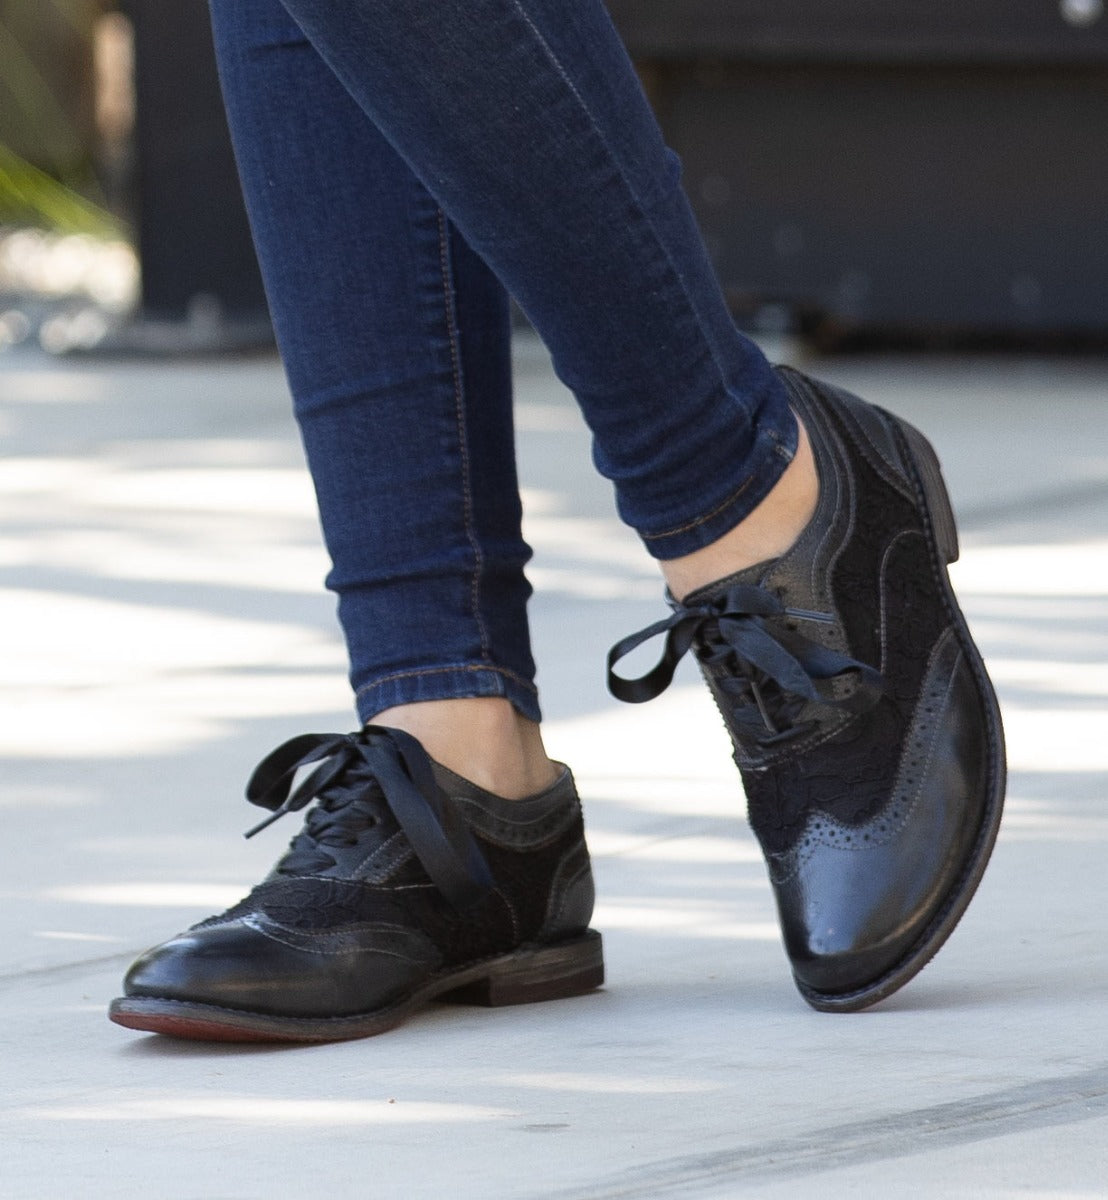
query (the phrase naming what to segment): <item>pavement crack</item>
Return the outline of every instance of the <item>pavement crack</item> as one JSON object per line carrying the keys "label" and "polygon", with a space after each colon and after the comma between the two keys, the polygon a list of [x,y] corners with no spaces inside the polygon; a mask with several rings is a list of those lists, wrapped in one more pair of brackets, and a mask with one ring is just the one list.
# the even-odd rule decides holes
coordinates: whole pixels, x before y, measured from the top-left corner
{"label": "pavement crack", "polygon": [[833,1125],[769,1142],[751,1143],[716,1152],[663,1159],[586,1186],[546,1195],[546,1200],[631,1200],[638,1197],[685,1196],[720,1185],[766,1183],[821,1174],[846,1167],[899,1158],[1022,1132],[1066,1125],[1108,1114],[1108,1068],[1107,1064],[1078,1074],[1031,1082],[975,1097],[855,1122]]}
{"label": "pavement crack", "polygon": [[0,995],[23,984],[41,980],[49,981],[81,975],[108,966],[130,963],[136,956],[137,952],[133,950],[127,950],[93,958],[70,962],[21,969],[0,973]]}

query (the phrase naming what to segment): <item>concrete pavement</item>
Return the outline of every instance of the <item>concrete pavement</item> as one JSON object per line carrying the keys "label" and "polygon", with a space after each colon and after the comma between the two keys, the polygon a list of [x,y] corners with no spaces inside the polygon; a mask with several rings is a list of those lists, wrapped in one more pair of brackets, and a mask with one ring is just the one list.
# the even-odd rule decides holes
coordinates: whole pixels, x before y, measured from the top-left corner
{"label": "concrete pavement", "polygon": [[295,732],[349,728],[352,719],[310,494],[277,363],[134,364],[56,361],[21,352],[0,358],[0,667],[3,842],[0,885],[0,1197],[25,1200],[63,1196],[227,1200],[293,1195],[439,1198],[762,1197],[1105,1197],[1108,1187],[1108,361],[1006,357],[808,361],[808,368],[901,412],[930,432],[942,456],[964,531],[956,582],[1001,694],[1010,743],[1009,813],[981,892],[952,941],[913,984],[874,1012],[848,1017],[811,1013],[794,992],[721,725],[690,669],[653,705],[627,709],[605,696],[602,666],[608,644],[661,613],[655,570],[615,519],[606,484],[592,476],[586,432],[538,347],[524,338],[517,352],[520,454],[537,591],[532,616],[552,751],[573,764],[584,794],[601,898],[595,923],[605,934],[609,985],[595,996],[513,1010],[439,1007],[380,1039],[304,1049],[210,1047],[130,1034],[107,1023],[103,1012],[133,954],[236,898],[269,866],[291,830],[241,841],[253,817],[240,792],[257,759]]}

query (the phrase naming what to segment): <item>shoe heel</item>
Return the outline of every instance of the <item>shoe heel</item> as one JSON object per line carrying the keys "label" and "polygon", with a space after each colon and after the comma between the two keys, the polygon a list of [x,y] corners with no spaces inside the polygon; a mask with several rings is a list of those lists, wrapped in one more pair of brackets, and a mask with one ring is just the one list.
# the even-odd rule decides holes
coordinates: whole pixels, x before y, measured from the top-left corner
{"label": "shoe heel", "polygon": [[491,1006],[514,1005],[576,996],[598,988],[604,981],[604,972],[601,935],[592,929],[579,937],[550,946],[524,948],[490,965],[486,975],[440,996],[443,1001]]}
{"label": "shoe heel", "polygon": [[938,548],[947,564],[956,562],[959,556],[959,543],[953,510],[935,450],[927,438],[910,424],[898,418],[897,422],[907,444],[908,450],[916,468],[924,493]]}

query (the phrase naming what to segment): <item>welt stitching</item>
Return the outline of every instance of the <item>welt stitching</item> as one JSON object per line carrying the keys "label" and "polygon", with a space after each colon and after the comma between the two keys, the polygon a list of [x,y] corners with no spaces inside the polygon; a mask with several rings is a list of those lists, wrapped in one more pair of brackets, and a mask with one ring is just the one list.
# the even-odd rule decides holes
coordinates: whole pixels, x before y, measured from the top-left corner
{"label": "welt stitching", "polygon": [[951,600],[948,575],[944,567],[939,564],[937,543],[934,522],[926,493],[914,458],[908,446],[906,437],[899,426],[894,426],[894,439],[908,466],[910,483],[921,518],[922,525],[929,550],[928,556],[932,577],[937,586],[947,618],[957,624],[960,616]]}
{"label": "welt stitching", "polygon": [[903,530],[894,537],[887,546],[883,555],[879,570],[880,661],[879,671],[884,674],[888,656],[887,595],[885,584],[885,575],[889,560],[894,550],[898,549],[903,540],[917,534],[917,530]]}
{"label": "welt stitching", "polygon": [[[310,953],[326,957],[336,957],[352,953],[359,954],[376,954],[398,959],[405,962],[412,962],[411,958],[399,952],[375,946],[355,947],[341,947],[334,949],[324,949],[317,944]],[[292,949],[303,951],[304,947],[275,934],[273,930],[269,927],[257,931],[273,941]]]}
{"label": "welt stitching", "polygon": [[[558,921],[564,914],[572,887],[580,880],[586,877],[590,870],[588,862],[580,866],[567,878],[565,873],[574,860],[571,854],[560,864],[557,875],[552,886],[557,886],[558,890],[556,907],[548,910],[544,926]],[[556,897],[552,894],[552,902]]]}
{"label": "welt stitching", "polygon": [[374,849],[358,864],[352,869],[352,873],[364,879],[369,875],[383,879],[412,853],[411,849],[399,830]]}

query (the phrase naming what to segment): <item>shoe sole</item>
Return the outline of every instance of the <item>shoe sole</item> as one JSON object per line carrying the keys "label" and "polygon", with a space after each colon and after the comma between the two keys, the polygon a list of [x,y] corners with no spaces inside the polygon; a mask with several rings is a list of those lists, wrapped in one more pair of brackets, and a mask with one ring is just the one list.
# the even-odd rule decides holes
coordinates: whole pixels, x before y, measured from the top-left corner
{"label": "shoe sole", "polygon": [[130,1029],[192,1040],[227,1042],[316,1043],[349,1040],[377,1035],[393,1028],[434,1000],[488,1006],[503,1006],[574,997],[596,989],[605,982],[601,935],[590,929],[580,937],[552,945],[522,947],[508,954],[435,977],[399,1002],[374,1012],[338,1017],[288,1017],[225,1008],[207,1004],[156,997],[120,997],[111,1003],[108,1016],[113,1022]]}
{"label": "shoe sole", "polygon": [[908,422],[879,409],[892,426],[903,459],[908,466],[928,528],[928,540],[934,568],[962,648],[977,684],[988,726],[990,758],[986,811],[969,860],[935,917],[905,957],[875,981],[847,993],[822,993],[796,980],[798,990],[810,1006],[821,1012],[858,1012],[889,997],[916,976],[946,942],[966,910],[977,889],[991,855],[1000,826],[1006,785],[1006,767],[1003,731],[999,705],[982,658],[972,638],[950,582],[947,566],[958,560],[959,548],[953,511],[936,452],[927,438]]}

